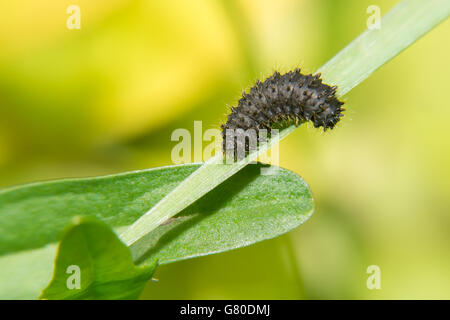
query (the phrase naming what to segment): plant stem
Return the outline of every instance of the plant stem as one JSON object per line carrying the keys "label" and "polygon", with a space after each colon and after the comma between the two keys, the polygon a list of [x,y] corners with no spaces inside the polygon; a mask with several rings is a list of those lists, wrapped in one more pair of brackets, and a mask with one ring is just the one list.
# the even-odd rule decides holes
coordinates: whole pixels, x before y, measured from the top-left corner
{"label": "plant stem", "polygon": [[[393,58],[423,35],[448,17],[450,9],[450,0],[404,0],[385,15],[381,21],[381,29],[368,30],[363,33],[323,66],[319,70],[325,83],[338,86],[338,96],[342,96],[364,80],[377,69]],[[280,130],[279,137],[269,140],[267,144],[260,146],[259,150],[249,155],[246,159],[234,164],[223,164],[222,155],[218,155],[205,162],[203,166],[198,169],[125,231],[119,236],[133,250],[133,244],[164,222],[178,213],[247,165],[251,161],[256,160],[257,156],[267,150],[294,130],[297,126],[291,126]]]}

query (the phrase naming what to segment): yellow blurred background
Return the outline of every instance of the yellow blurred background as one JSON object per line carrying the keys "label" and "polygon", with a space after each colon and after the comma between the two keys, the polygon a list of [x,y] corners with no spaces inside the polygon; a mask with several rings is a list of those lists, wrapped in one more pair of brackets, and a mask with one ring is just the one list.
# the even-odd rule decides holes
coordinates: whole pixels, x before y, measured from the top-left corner
{"label": "yellow blurred background", "polygon": [[[313,72],[364,30],[368,16],[366,7],[377,4],[384,15],[398,0],[271,0],[181,0],[151,1],[99,0],[95,1],[5,0],[0,3],[0,187],[39,180],[99,175],[171,164],[171,132],[178,128],[192,129],[194,120],[203,120],[203,130],[220,127],[231,104],[235,104],[243,90],[277,70],[286,71],[300,66],[305,72]],[[324,133],[308,124],[296,131],[280,144],[280,165],[301,175],[308,182],[315,196],[316,212],[306,224],[285,236],[235,251],[164,266],[157,271],[158,282],[148,284],[141,298],[160,299],[333,299],[450,298],[450,134],[447,127],[450,116],[448,93],[450,24],[447,20],[345,96],[347,112],[335,130]],[[369,265],[378,265],[381,271],[381,290],[369,290],[366,285]],[[67,29],[67,7],[78,4],[81,14],[81,29]]]}

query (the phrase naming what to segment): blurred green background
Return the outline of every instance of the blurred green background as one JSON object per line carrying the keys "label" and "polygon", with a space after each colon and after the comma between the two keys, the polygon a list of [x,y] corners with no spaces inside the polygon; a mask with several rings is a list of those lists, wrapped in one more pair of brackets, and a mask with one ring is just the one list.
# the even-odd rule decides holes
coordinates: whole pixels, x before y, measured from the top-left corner
{"label": "blurred green background", "polygon": [[[367,6],[376,4],[384,15],[398,0],[276,0],[235,0],[151,1],[99,0],[95,1],[7,0],[0,3],[0,187],[46,179],[99,175],[171,164],[171,132],[177,128],[192,129],[194,120],[203,120],[203,129],[216,128],[225,120],[228,107],[236,103],[242,91],[275,70],[286,71],[299,66],[311,73],[366,29]],[[347,112],[336,130],[324,133],[308,125],[297,130],[280,144],[280,165],[298,173],[308,182],[315,196],[316,212],[306,224],[287,235],[243,249],[161,267],[155,276],[160,280],[148,284],[141,298],[174,299],[333,299],[450,298],[450,150],[448,82],[450,67],[448,62],[450,26],[447,20],[345,96]],[[81,30],[68,30],[66,8],[73,3],[81,8]],[[366,269],[370,264],[381,267],[381,290],[368,290]]]}

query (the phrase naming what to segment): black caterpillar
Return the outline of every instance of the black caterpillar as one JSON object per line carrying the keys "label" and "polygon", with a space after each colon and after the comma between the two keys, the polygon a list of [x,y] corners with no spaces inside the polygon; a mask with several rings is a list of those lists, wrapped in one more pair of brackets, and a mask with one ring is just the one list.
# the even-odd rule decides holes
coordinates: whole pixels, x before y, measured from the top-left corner
{"label": "black caterpillar", "polygon": [[277,71],[263,82],[257,81],[255,86],[250,89],[249,93],[244,92],[236,107],[232,107],[226,123],[222,125],[223,148],[224,154],[238,160],[254,149],[245,138],[245,131],[252,128],[256,133],[257,143],[261,143],[265,138],[259,134],[261,129],[266,129],[269,133],[265,136],[270,136],[270,130],[276,127],[280,129],[293,124],[298,125],[307,121],[312,121],[315,127],[323,127],[325,131],[333,128],[343,115],[343,103],[337,99],[336,94],[337,87],[323,84],[319,74],[302,75],[299,68],[282,75]]}

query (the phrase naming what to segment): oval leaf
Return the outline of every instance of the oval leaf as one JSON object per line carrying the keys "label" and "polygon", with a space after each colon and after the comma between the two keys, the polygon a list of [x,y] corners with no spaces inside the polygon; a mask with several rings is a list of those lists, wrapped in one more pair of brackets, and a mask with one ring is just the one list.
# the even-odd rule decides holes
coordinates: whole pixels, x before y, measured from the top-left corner
{"label": "oval leaf", "polygon": [[251,165],[239,172],[184,210],[167,224],[158,228],[129,248],[137,262],[150,261],[158,258],[159,264],[163,264],[200,256],[217,253],[242,247],[283,234],[299,226],[309,218],[313,211],[313,201],[311,193],[306,183],[296,174],[282,168],[275,168],[272,175],[260,175],[261,165]]}

